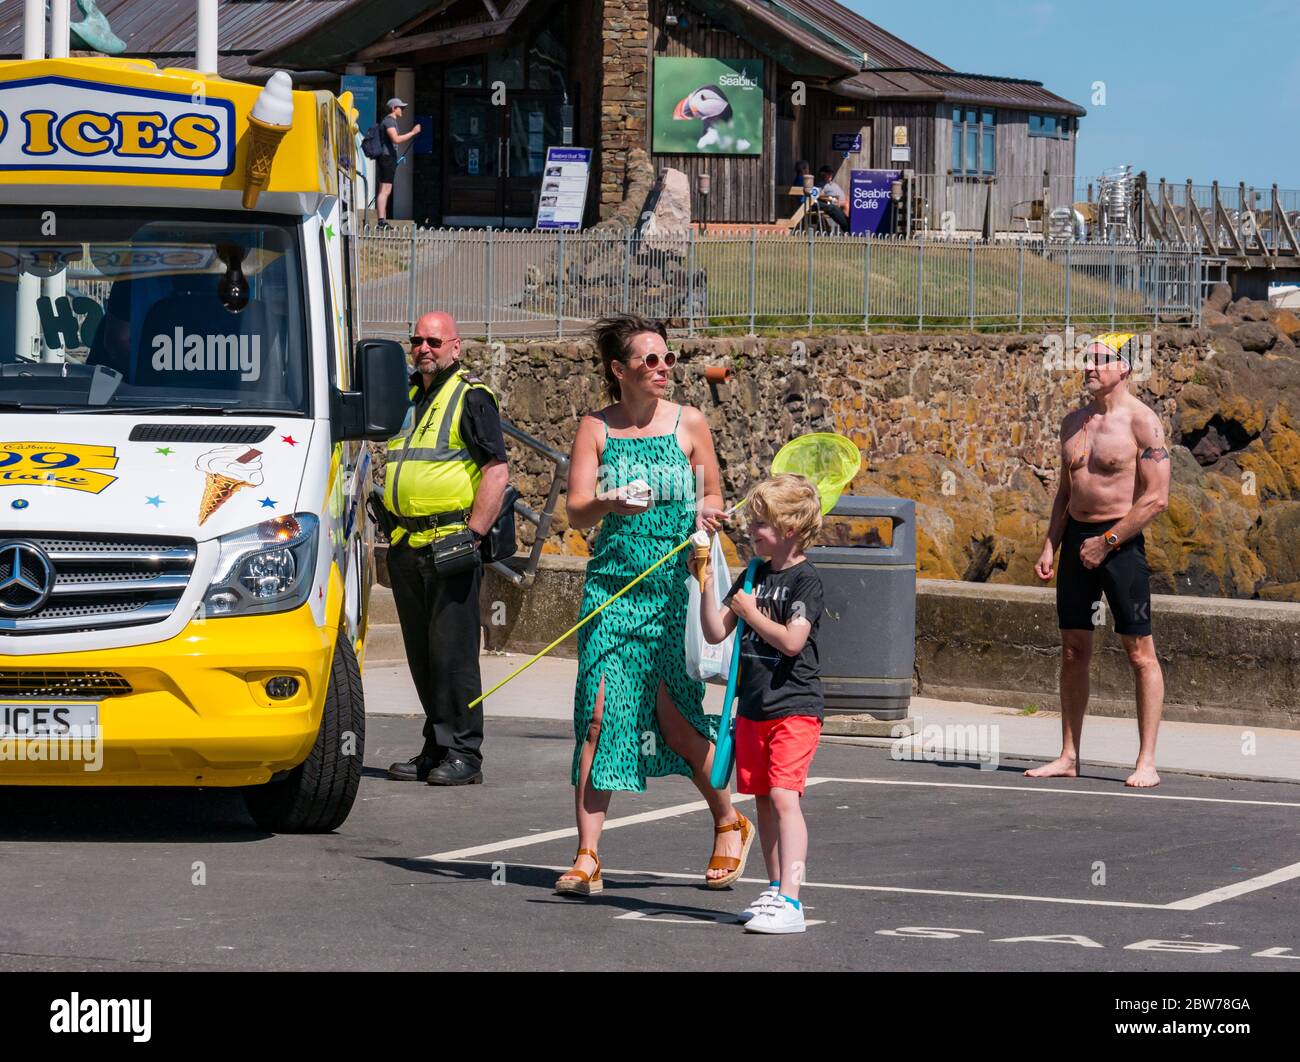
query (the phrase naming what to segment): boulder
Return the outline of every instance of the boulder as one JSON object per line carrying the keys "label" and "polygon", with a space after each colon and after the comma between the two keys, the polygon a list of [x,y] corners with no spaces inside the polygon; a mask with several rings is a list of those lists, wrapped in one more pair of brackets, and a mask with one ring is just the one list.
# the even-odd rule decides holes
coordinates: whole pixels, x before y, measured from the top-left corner
{"label": "boulder", "polygon": [[1284,501],[1269,507],[1262,515],[1251,537],[1250,544],[1260,557],[1268,574],[1270,584],[1291,584],[1300,583],[1300,502]]}
{"label": "boulder", "polygon": [[1226,283],[1220,282],[1213,285],[1205,302],[1205,306],[1209,309],[1219,313],[1225,312],[1232,301],[1232,293],[1230,285]]}
{"label": "boulder", "polygon": [[1300,334],[1300,316],[1288,309],[1282,308],[1275,308],[1270,321],[1276,329],[1288,338],[1293,339]]}
{"label": "boulder", "polygon": [[691,189],[689,177],[682,171],[669,167],[664,173],[661,192],[650,218],[646,222],[642,231],[645,245],[654,250],[680,250],[684,241],[688,240],[691,223]]}
{"label": "boulder", "polygon": [[1206,475],[1182,446],[1175,448],[1168,510],[1151,523],[1144,533],[1151,572],[1152,589],[1156,592],[1207,596],[1250,597],[1269,572],[1247,540],[1255,522],[1255,514],[1230,493],[1230,482],[1226,477]]}
{"label": "boulder", "polygon": [[1271,304],[1266,301],[1241,298],[1232,303],[1225,312],[1246,321],[1268,321],[1274,310]]}
{"label": "boulder", "polygon": [[1251,319],[1249,322],[1237,328],[1234,333],[1235,337],[1245,351],[1262,353],[1272,348],[1277,342],[1279,335],[1278,329],[1266,321]]}

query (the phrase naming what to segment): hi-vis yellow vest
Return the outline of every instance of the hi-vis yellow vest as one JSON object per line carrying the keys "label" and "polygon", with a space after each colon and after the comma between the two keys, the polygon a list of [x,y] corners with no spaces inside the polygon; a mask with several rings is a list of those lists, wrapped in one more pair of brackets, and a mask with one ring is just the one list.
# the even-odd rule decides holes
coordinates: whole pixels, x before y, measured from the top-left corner
{"label": "hi-vis yellow vest", "polygon": [[[491,389],[462,369],[445,381],[417,424],[414,409],[408,430],[388,441],[384,501],[389,511],[399,518],[424,517],[449,512],[471,510],[482,476],[461,435],[460,422],[466,396],[472,388],[483,389],[496,404],[497,400]],[[432,529],[412,532],[400,527],[393,532],[392,543],[397,544],[409,535],[408,544],[417,549],[439,538],[464,530],[467,524],[462,520]],[[422,391],[417,383],[409,394],[417,407]]]}

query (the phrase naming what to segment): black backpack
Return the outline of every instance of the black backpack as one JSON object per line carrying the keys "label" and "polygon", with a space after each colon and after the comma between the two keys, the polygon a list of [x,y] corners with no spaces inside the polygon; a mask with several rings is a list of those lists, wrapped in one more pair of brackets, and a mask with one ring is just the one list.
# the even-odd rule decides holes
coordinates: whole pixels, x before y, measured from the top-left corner
{"label": "black backpack", "polygon": [[364,135],[362,141],[362,152],[368,159],[379,159],[384,153],[383,128],[381,123],[375,123]]}

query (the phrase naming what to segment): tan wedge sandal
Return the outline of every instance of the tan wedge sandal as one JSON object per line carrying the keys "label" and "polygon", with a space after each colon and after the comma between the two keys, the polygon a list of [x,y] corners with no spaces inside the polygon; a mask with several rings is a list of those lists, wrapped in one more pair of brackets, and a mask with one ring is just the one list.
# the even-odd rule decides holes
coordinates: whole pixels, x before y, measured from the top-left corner
{"label": "tan wedge sandal", "polygon": [[711,879],[706,876],[706,885],[711,889],[720,889],[728,887],[742,875],[749,851],[756,832],[751,822],[742,814],[738,813],[739,817],[737,821],[728,825],[715,827],[715,835],[736,830],[741,831],[741,853],[739,858],[726,856],[711,856],[706,870],[724,870],[728,872],[722,877]]}
{"label": "tan wedge sandal", "polygon": [[582,855],[590,856],[595,863],[594,871],[590,876],[585,872],[577,870],[568,871],[558,879],[554,890],[556,894],[569,895],[590,896],[603,892],[603,882],[601,876],[601,863],[595,851],[581,847],[575,857],[575,864]]}

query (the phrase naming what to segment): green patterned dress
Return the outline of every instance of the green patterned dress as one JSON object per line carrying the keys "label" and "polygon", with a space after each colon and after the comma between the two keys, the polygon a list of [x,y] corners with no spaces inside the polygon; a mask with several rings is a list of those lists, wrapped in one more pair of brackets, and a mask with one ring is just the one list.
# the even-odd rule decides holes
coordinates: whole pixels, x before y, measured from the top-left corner
{"label": "green patterned dress", "polygon": [[[683,718],[712,742],[716,741],[717,718],[703,713],[704,684],[688,677],[685,667],[684,643],[689,571],[684,549],[579,631],[579,666],[575,695],[575,748],[572,764],[572,784],[578,785],[579,760],[603,674],[606,687],[601,730],[589,781],[594,789],[645,792],[647,777],[693,774],[688,764],[667,746],[656,719],[656,697],[660,679]],[[580,615],[588,615],[695,531],[695,473],[675,434],[640,438],[610,438],[606,421],[598,491],[607,491],[640,479],[651,485],[654,501],[648,511],[633,516],[605,515],[588,566]]]}

